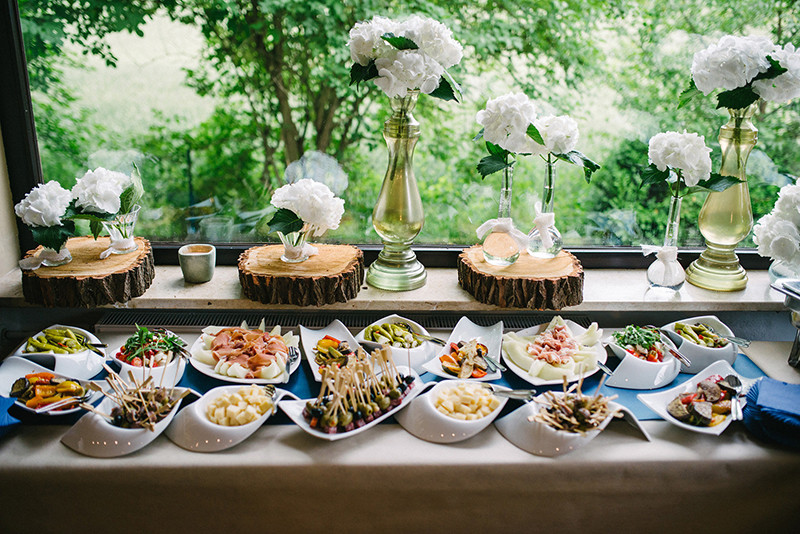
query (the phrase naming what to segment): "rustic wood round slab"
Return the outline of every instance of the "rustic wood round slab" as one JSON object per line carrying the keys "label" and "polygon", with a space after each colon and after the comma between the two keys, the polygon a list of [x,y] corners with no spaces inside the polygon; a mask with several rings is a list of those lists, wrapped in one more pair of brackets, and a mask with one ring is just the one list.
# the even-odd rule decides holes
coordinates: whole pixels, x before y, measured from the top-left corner
{"label": "rustic wood round slab", "polygon": [[289,304],[301,306],[320,305],[343,302],[356,297],[364,280],[364,265],[363,252],[354,246],[317,244],[313,246],[318,248],[319,253],[300,263],[285,263],[280,258],[285,248],[281,245],[266,245],[250,248],[240,255],[238,265],[240,283],[247,298],[267,304]]}
{"label": "rustic wood round slab", "polygon": [[581,264],[571,253],[562,250],[555,258],[547,259],[535,258],[523,252],[514,264],[504,267],[495,266],[485,262],[481,245],[476,245],[463,251],[459,256],[458,271],[459,284],[480,302],[505,307],[512,307],[536,309],[552,309],[556,310],[581,303],[583,298],[582,294],[584,273]]}
{"label": "rustic wood round slab", "polygon": [[[91,307],[127,301],[144,293],[153,281],[155,274],[155,268],[153,254],[149,241],[141,237],[134,238],[139,248],[134,252],[119,255],[113,254],[105,259],[100,259],[100,254],[109,247],[109,237],[101,237],[95,240],[90,236],[69,238],[67,246],[73,258],[71,262],[57,267],[41,267],[35,270],[22,271],[23,294],[27,302],[52,307]],[[27,253],[26,257],[33,256],[41,247]]]}

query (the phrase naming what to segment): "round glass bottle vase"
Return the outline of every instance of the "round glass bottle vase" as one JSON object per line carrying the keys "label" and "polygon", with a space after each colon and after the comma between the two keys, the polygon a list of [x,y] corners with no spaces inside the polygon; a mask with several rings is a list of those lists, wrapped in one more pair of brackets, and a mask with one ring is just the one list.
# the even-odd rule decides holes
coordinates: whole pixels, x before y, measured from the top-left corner
{"label": "round glass bottle vase", "polygon": [[744,289],[747,284],[747,273],[741,266],[734,250],[738,243],[748,236],[753,224],[753,218],[746,172],[747,159],[757,140],[758,132],[751,121],[760,102],[756,102],[747,108],[729,109],[730,119],[720,130],[719,140],[722,154],[720,175],[738,177],[742,182],[720,192],[710,192],[702,207],[698,219],[698,226],[706,242],[706,248],[698,259],[693,262],[686,271],[688,282],[701,288],[720,291],[735,291]]}
{"label": "round glass bottle vase", "polygon": [[412,162],[414,149],[420,134],[419,124],[411,114],[419,95],[419,90],[409,92],[406,97],[391,98],[392,114],[384,124],[383,135],[389,151],[388,166],[378,199],[372,214],[374,228],[383,241],[383,247],[376,261],[371,264],[366,275],[367,283],[376,288],[394,291],[404,291],[422,287],[426,281],[427,273],[410,246],[423,227],[424,219],[423,206],[414,174]]}
{"label": "round glass bottle vase", "polygon": [[684,284],[686,278],[684,269],[677,259],[678,245],[678,236],[682,198],[677,196],[671,196],[668,219],[663,246],[656,254],[656,260],[649,267],[647,271],[647,278],[651,288],[660,288],[678,291]]}
{"label": "round glass bottle vase", "polygon": [[[546,161],[544,184],[542,198],[542,211],[536,215],[535,226],[528,235],[528,245],[527,250],[529,255],[539,258],[554,258],[562,249],[562,238],[554,223],[554,188],[556,173],[555,162],[552,155],[548,154]],[[542,235],[544,228],[540,229],[541,221],[549,221],[553,222],[546,227],[547,236]]]}
{"label": "round glass bottle vase", "polygon": [[507,266],[516,262],[520,254],[520,246],[511,233],[513,229],[513,222],[511,218],[511,207],[513,183],[513,165],[503,169],[503,179],[500,194],[497,224],[486,237],[482,244],[484,259],[490,264],[497,266]]}

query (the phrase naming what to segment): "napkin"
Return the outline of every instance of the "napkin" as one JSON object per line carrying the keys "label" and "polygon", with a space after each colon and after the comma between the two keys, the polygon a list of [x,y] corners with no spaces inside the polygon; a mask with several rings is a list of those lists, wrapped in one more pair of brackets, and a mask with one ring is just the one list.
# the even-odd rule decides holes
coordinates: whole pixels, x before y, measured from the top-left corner
{"label": "napkin", "polygon": [[764,378],[754,384],[747,395],[747,403],[743,412],[745,425],[747,429],[758,437],[767,441],[780,444],[787,447],[800,450],[800,385],[789,384],[768,378]]}
{"label": "napkin", "polygon": [[9,407],[15,403],[14,399],[0,396],[0,436],[2,436],[6,428],[21,422],[19,420],[9,415],[8,412]]}

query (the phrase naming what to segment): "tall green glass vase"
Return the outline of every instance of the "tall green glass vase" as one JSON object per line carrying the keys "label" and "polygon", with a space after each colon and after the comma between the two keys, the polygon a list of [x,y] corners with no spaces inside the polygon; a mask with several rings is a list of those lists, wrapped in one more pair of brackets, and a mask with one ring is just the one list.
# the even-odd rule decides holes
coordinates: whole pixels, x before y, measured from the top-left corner
{"label": "tall green glass vase", "polygon": [[372,213],[373,225],[384,245],[376,261],[369,267],[366,278],[368,284],[376,288],[394,291],[412,290],[424,286],[428,274],[410,247],[423,226],[424,220],[423,206],[414,174],[412,161],[415,146],[420,135],[419,124],[411,113],[417,102],[419,91],[410,91],[406,97],[395,97],[391,99],[392,114],[384,124],[383,135],[389,151],[388,166],[378,199]]}
{"label": "tall green glass vase", "polygon": [[720,130],[719,140],[722,156],[720,175],[738,177],[742,182],[721,192],[710,192],[699,214],[698,226],[706,242],[706,248],[698,259],[693,262],[686,271],[686,278],[689,283],[705,289],[720,291],[737,291],[745,288],[748,280],[746,272],[741,266],[734,250],[738,243],[747,237],[753,225],[753,218],[746,172],[747,159],[757,141],[758,131],[752,123],[752,118],[759,105],[758,101],[746,108],[729,109],[730,119]]}

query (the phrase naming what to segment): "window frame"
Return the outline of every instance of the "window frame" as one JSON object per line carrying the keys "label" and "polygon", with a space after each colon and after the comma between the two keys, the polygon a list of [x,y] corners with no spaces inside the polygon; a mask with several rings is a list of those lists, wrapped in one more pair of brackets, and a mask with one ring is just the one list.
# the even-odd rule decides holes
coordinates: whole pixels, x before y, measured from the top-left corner
{"label": "window frame", "polygon": [[[43,178],[35,126],[19,11],[16,0],[5,0],[0,16],[0,105],[0,126],[5,151],[13,204],[19,202],[33,187],[43,182]],[[584,268],[596,269],[607,268],[646,268],[653,260],[643,256],[639,247],[579,247],[570,249],[580,260]],[[415,245],[413,249],[424,266],[432,268],[455,268],[464,245]],[[260,243],[213,243],[217,249],[217,261],[219,265],[235,265],[244,250]],[[156,264],[165,265],[176,265],[178,261],[177,249],[185,243],[173,241],[157,241],[152,243]],[[744,269],[767,269],[771,260],[759,256],[755,249],[738,249],[737,253]],[[29,228],[16,217],[21,255],[37,246]],[[680,248],[680,261],[685,266],[698,257],[702,249],[697,247]],[[366,264],[373,262],[381,248],[380,244],[357,244],[364,251]]]}

